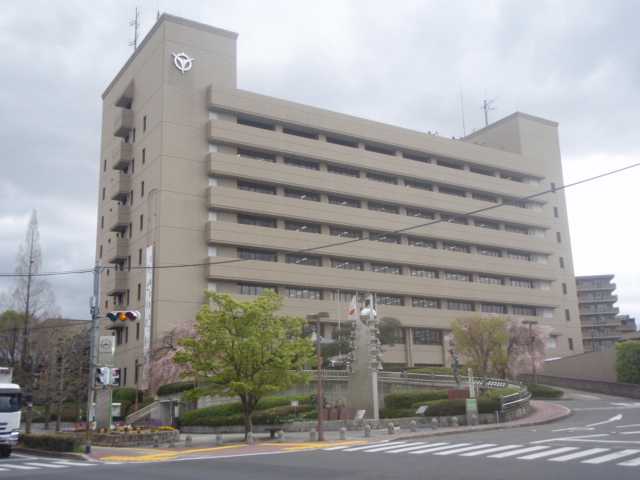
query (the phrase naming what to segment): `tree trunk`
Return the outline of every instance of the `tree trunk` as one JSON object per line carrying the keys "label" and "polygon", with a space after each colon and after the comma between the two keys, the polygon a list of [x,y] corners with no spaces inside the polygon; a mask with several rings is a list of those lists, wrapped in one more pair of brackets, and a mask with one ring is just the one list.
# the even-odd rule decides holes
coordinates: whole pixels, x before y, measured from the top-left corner
{"label": "tree trunk", "polygon": [[62,407],[63,401],[61,396],[58,400],[57,410],[56,427],[56,432],[60,432],[61,430]]}
{"label": "tree trunk", "polygon": [[245,429],[245,440],[246,442],[247,438],[248,433],[252,433],[252,425],[251,412],[250,412],[246,410],[244,411]]}
{"label": "tree trunk", "polygon": [[50,421],[51,403],[47,402],[45,409],[44,428],[44,430],[48,430],[50,427]]}

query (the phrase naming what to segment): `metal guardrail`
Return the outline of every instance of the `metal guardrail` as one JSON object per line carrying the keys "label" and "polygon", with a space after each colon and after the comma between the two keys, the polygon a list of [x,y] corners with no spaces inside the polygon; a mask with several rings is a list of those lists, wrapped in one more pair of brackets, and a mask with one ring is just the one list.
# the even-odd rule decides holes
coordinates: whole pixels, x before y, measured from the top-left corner
{"label": "metal guardrail", "polygon": [[525,385],[522,390],[516,393],[500,397],[501,405],[501,411],[504,411],[519,407],[531,399],[531,391],[530,393]]}
{"label": "metal guardrail", "polygon": [[127,425],[130,425],[149,415],[152,418],[158,418],[158,408],[159,402],[157,401],[146,406],[131,414],[127,416],[125,421]]}

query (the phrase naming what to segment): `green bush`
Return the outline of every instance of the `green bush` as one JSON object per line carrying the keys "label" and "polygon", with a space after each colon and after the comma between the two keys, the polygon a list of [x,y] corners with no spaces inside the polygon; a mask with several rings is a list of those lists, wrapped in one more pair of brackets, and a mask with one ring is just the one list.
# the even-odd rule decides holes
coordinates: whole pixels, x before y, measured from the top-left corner
{"label": "green bush", "polygon": [[[436,400],[427,403],[428,408],[425,414],[427,417],[465,415],[466,413],[466,399],[455,399],[453,400]],[[478,408],[478,413],[492,413],[501,409],[500,400],[485,397],[477,398]]]}
{"label": "green bush", "polygon": [[526,385],[529,391],[534,399],[550,399],[559,398],[563,396],[564,392],[558,389],[546,386],[536,386],[533,384],[527,384]]}
{"label": "green bush", "polygon": [[[405,371],[408,373],[426,374],[445,375],[453,375],[453,369],[448,367],[413,367],[415,368],[410,368]],[[460,371],[463,372],[463,366],[460,366]]]}
{"label": "green bush", "polygon": [[313,411],[313,405],[300,405],[294,408],[290,405],[285,405],[264,410],[256,411],[252,416],[252,422],[255,424],[271,424],[288,423],[301,420],[301,417],[304,413]]}
{"label": "green bush", "polygon": [[178,393],[194,389],[194,381],[185,381],[183,382],[178,382],[164,385],[159,388],[156,393],[158,395],[166,395]]}
{"label": "green bush", "polygon": [[621,343],[616,343],[615,348],[616,353],[615,364],[617,382],[631,384],[640,384],[640,341],[626,341]]}
{"label": "green bush", "polygon": [[420,402],[427,402],[432,400],[447,399],[448,397],[448,390],[417,390],[415,391],[410,391],[396,392],[385,395],[385,408],[394,409],[403,409],[412,408],[413,405]]}
{"label": "green bush", "polygon": [[[127,401],[135,404],[136,389],[132,387],[121,387],[113,389],[113,393],[112,397],[114,403],[119,403],[123,401]],[[142,402],[143,396],[143,392],[140,390],[138,390],[138,400]]]}
{"label": "green bush", "polygon": [[501,388],[499,389],[489,390],[489,394],[488,397],[490,398],[497,399],[499,400],[501,396],[505,396],[517,393],[522,389],[519,388]]}
{"label": "green bush", "polygon": [[412,408],[406,409],[384,408],[379,408],[379,419],[405,418],[418,416],[415,413],[417,409]]}
{"label": "green bush", "polygon": [[74,452],[84,450],[84,444],[85,436],[81,435],[67,434],[25,434],[21,433],[19,437],[19,443],[22,447],[55,452]]}

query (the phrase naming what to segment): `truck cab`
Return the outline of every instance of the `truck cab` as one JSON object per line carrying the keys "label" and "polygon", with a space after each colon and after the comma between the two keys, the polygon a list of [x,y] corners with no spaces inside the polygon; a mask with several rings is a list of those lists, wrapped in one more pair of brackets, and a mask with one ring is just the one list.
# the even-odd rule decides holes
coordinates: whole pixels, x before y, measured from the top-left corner
{"label": "truck cab", "polygon": [[0,457],[9,457],[13,448],[18,442],[21,417],[21,400],[22,392],[19,385],[12,383],[12,369],[7,367],[0,367]]}

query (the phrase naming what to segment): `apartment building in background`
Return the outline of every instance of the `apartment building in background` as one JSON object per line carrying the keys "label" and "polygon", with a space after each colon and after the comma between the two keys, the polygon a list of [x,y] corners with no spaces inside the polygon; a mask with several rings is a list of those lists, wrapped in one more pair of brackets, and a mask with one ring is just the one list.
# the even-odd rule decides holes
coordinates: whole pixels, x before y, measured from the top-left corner
{"label": "apartment building in background", "polygon": [[548,355],[558,357],[582,353],[581,330],[563,184],[557,123],[517,112],[463,138],[450,139],[237,89],[236,33],[164,14],[104,92],[96,258],[103,263],[100,311],[136,309],[144,315],[138,322],[101,323],[101,334],[116,335],[116,364],[124,369],[123,384],[135,385],[147,345],[174,324],[192,320],[205,301],[204,290],[215,290],[249,301],[268,288],[286,297],[283,314],[305,316],[327,310],[322,333],[326,338],[347,319],[348,304],[355,292],[366,290],[376,293],[379,317],[395,317],[403,324],[403,341],[385,349],[383,362],[410,366],[451,364],[444,338],[453,319],[488,314],[523,317],[553,326]]}
{"label": "apartment building in background", "polygon": [[612,282],[614,275],[607,275],[581,276],[576,277],[576,282],[582,330],[583,347],[585,352],[610,348],[627,333],[636,332],[636,321],[628,315],[619,315],[619,309],[615,304],[618,300],[618,296],[613,293],[616,289],[616,284]]}

